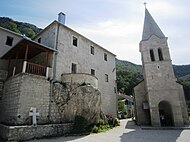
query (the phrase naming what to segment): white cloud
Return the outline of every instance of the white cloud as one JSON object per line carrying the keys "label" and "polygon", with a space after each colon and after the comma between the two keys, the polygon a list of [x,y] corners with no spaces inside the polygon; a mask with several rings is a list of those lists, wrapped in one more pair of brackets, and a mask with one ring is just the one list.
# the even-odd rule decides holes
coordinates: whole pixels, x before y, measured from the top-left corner
{"label": "white cloud", "polygon": [[142,29],[140,24],[134,21],[129,22],[116,20],[112,20],[114,21],[107,21],[98,23],[94,25],[83,25],[82,27],[78,27],[76,28],[80,33],[93,40],[105,48],[117,55],[117,58],[132,61],[136,63],[141,63],[139,50],[138,44],[140,40],[140,37],[141,36],[137,37]]}

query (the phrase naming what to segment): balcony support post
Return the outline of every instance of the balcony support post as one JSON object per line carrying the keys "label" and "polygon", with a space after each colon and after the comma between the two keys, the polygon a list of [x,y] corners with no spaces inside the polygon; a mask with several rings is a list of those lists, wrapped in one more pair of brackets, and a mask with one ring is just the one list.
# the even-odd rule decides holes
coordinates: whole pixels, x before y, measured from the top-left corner
{"label": "balcony support post", "polygon": [[25,73],[26,71],[27,61],[24,61],[23,64],[22,73]]}

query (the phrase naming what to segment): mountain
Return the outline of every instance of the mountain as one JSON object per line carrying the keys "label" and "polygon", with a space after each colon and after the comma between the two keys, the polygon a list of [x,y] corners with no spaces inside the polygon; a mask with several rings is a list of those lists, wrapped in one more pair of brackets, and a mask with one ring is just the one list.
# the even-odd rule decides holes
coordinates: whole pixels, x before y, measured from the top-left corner
{"label": "mountain", "polygon": [[141,73],[142,67],[141,65],[137,65],[128,61],[127,61],[116,59],[116,66],[123,70],[129,70],[140,71]]}
{"label": "mountain", "polygon": [[186,76],[190,75],[190,65],[173,65],[174,72],[177,78],[182,78]]}
{"label": "mountain", "polygon": [[[175,73],[176,78],[188,81],[190,81],[190,65],[173,65],[174,75]],[[142,65],[139,65],[132,63],[131,62],[122,60],[116,59],[116,65],[119,70],[126,70],[137,71],[141,73],[142,71]]]}
{"label": "mountain", "polygon": [[[190,65],[173,65],[174,72],[176,77],[178,78],[182,78],[188,80],[190,80]],[[120,69],[127,70],[131,70],[140,71],[141,73],[142,69],[142,65],[139,65],[132,63],[131,62],[122,60],[116,59],[116,63],[117,67],[121,68]]]}
{"label": "mountain", "polygon": [[17,33],[19,33],[25,35],[30,38],[31,38],[31,39],[35,37],[35,35],[41,31],[43,29],[41,29],[36,26],[32,24],[26,23],[15,21],[10,18],[6,17],[0,17],[0,26],[4,28],[8,29]]}

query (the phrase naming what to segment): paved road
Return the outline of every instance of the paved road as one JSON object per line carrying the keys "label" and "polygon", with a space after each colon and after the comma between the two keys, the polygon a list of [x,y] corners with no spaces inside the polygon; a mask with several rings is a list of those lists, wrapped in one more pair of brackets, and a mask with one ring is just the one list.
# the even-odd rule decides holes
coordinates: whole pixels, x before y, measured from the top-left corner
{"label": "paved road", "polygon": [[35,140],[29,141],[32,142],[190,142],[190,130],[143,130],[139,127],[134,125],[132,121],[128,120],[122,120],[121,122],[121,126],[118,127],[106,132],[97,134],[93,134],[85,136],[79,136],[63,137],[47,139]]}

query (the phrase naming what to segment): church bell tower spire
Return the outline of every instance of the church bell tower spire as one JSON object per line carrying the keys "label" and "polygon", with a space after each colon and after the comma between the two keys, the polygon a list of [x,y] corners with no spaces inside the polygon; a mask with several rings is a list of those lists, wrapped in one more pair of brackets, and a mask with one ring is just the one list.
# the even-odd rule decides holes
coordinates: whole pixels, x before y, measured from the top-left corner
{"label": "church bell tower spire", "polygon": [[155,21],[149,12],[146,7],[146,2],[145,5],[145,13],[144,26],[143,31],[142,40],[147,40],[149,39],[151,35],[155,35],[159,37],[160,38],[164,38],[165,36]]}
{"label": "church bell tower spire", "polygon": [[[136,112],[137,124],[146,124],[147,122],[153,126],[161,126],[165,125],[172,126],[182,126],[188,122],[188,118],[184,96],[182,86],[176,83],[176,79],[174,73],[170,56],[169,47],[168,49],[167,39],[147,9],[145,3],[145,11],[144,26],[143,30],[142,39],[139,45],[142,59],[143,70],[144,76],[144,80],[138,85],[134,88],[135,96],[135,102],[140,104],[136,104]],[[160,119],[161,115],[167,118],[167,124],[163,124],[165,123]],[[140,108],[142,103],[144,111]]]}

